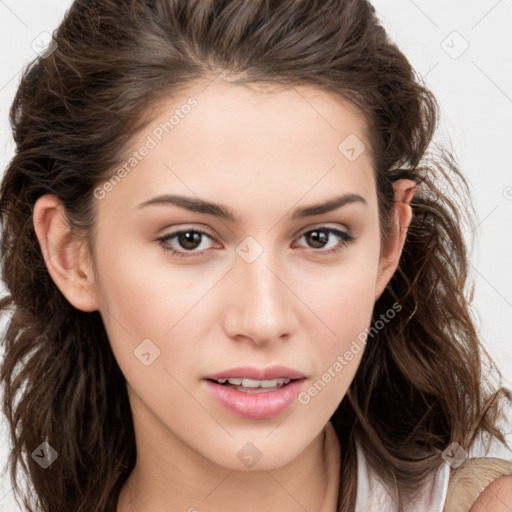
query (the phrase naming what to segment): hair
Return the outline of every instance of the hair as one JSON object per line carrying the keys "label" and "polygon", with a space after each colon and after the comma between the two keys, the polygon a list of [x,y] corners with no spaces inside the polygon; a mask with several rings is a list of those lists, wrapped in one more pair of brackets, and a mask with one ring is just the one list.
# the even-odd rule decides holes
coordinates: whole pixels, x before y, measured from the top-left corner
{"label": "hair", "polygon": [[[360,442],[371,466],[394,491],[400,507],[442,462],[441,452],[453,441],[468,451],[481,434],[507,444],[498,426],[501,399],[512,398],[508,390],[491,382],[484,365],[502,379],[498,369],[485,350],[477,334],[471,307],[472,289],[468,280],[469,250],[463,236],[464,227],[474,223],[469,187],[451,150],[433,143],[440,112],[435,98],[382,27],[372,6],[365,0],[76,0],[54,33],[55,48],[25,66],[9,115],[17,150],[6,168],[0,192],[2,271],[8,293],[0,302],[3,317],[9,315],[3,342],[4,355],[0,375],[4,390],[2,406],[9,425],[11,445],[8,464],[15,494],[21,496],[26,509],[47,512],[114,511],[120,491],[136,461],[135,435],[125,379],[114,357],[99,311],[83,312],[71,306],[50,278],[33,225],[33,205],[42,194],[54,193],[66,208],[68,226],[92,246],[95,221],[94,188],[112,176],[112,170],[124,162],[132,140],[153,120],[156,106],[197,80],[212,80],[219,77],[233,84],[312,85],[350,101],[365,117],[373,156],[383,248],[390,233],[394,180],[407,177],[417,182],[412,219],[397,271],[375,304],[372,323],[399,303],[402,310],[375,336],[370,336],[353,382],[331,419],[340,443],[342,464],[337,511],[354,512],[357,486],[356,437]],[[58,458],[44,471],[29,455],[46,439],[58,452]],[[18,465],[30,480],[34,492],[24,494],[16,481]]]}

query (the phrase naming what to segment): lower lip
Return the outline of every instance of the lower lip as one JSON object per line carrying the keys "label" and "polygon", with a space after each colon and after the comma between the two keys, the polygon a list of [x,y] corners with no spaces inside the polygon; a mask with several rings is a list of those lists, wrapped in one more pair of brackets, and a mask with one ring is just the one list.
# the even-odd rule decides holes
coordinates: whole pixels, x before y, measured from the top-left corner
{"label": "lower lip", "polygon": [[237,416],[252,419],[269,419],[278,415],[288,408],[295,401],[306,378],[294,380],[277,390],[257,393],[246,393],[227,386],[220,385],[209,380],[204,381],[208,390],[218,402],[230,412]]}

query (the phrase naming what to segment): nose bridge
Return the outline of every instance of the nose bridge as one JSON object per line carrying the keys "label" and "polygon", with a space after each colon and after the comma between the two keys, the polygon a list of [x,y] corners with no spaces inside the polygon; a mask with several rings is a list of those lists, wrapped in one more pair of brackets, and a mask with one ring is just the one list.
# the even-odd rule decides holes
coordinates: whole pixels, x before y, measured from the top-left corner
{"label": "nose bridge", "polygon": [[274,251],[261,247],[258,255],[254,252],[258,249],[253,241],[248,241],[248,245],[241,244],[237,250],[232,277],[234,281],[233,291],[234,295],[231,301],[231,308],[228,314],[228,331],[231,336],[244,336],[252,338],[255,342],[272,341],[289,332],[291,315],[290,302],[290,292],[285,284],[282,267],[279,263],[279,259]]}

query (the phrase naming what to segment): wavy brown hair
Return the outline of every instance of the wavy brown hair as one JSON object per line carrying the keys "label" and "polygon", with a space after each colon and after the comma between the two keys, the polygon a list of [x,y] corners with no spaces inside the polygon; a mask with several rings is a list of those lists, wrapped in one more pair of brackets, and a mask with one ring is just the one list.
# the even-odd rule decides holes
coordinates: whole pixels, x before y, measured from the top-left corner
{"label": "wavy brown hair", "polygon": [[[11,449],[9,463],[11,480],[26,509],[44,512],[115,511],[118,495],[136,460],[135,438],[125,379],[113,355],[99,312],[84,313],[69,304],[49,276],[33,224],[33,207],[40,195],[54,193],[66,208],[70,227],[92,245],[95,221],[93,189],[112,175],[113,169],[125,162],[130,143],[152,119],[154,107],[196,80],[221,78],[235,84],[313,85],[346,98],[365,115],[373,153],[383,247],[389,234],[394,180],[406,176],[419,182],[412,204],[414,214],[398,269],[374,307],[373,321],[399,301],[403,310],[375,337],[370,337],[353,383],[331,419],[339,439],[342,457],[338,512],[354,512],[357,483],[356,437],[360,440],[371,465],[395,492],[400,504],[443,462],[441,453],[453,440],[468,450],[482,433],[505,442],[497,425],[501,398],[511,397],[506,389],[488,379],[486,366],[502,377],[480,342],[472,315],[468,278],[469,250],[463,237],[463,227],[474,225],[469,188],[451,151],[433,143],[439,115],[438,103],[381,25],[372,6],[365,0],[76,0],[53,35],[58,48],[26,65],[9,114],[17,151],[9,163],[1,184],[2,270],[8,293],[0,302],[2,313],[8,320],[3,343],[4,355],[0,375],[4,387],[3,407],[10,429]],[[58,459],[44,471],[29,455],[45,439],[58,451]],[[16,479],[20,465],[35,492],[24,494]]]}

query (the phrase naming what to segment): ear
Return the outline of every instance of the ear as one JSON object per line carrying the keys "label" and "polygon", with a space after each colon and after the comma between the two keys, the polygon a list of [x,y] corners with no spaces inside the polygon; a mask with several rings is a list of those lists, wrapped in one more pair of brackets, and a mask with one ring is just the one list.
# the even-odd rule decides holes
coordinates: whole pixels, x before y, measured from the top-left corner
{"label": "ear", "polygon": [[410,203],[414,196],[417,184],[414,180],[403,178],[393,182],[395,201],[391,212],[393,227],[389,235],[388,242],[384,251],[380,256],[375,298],[376,301],[380,296],[391,279],[397,268],[406,238],[408,228],[412,219],[413,212]]}
{"label": "ear", "polygon": [[92,267],[86,248],[85,241],[78,238],[72,234],[67,222],[66,210],[64,206],[54,194],[48,194],[39,198],[34,205],[33,217],[34,227],[48,271],[52,279],[66,298],[75,308],[87,312],[98,310],[98,304],[95,297]]}

